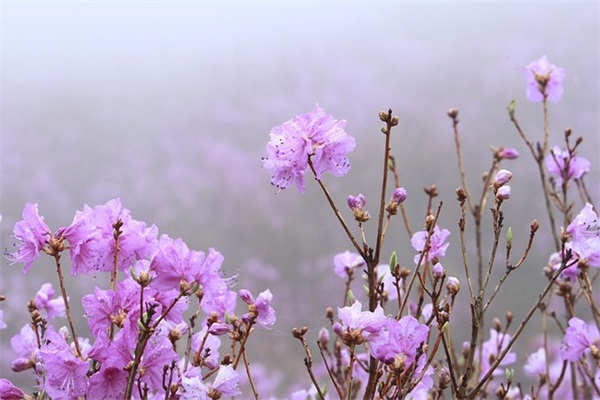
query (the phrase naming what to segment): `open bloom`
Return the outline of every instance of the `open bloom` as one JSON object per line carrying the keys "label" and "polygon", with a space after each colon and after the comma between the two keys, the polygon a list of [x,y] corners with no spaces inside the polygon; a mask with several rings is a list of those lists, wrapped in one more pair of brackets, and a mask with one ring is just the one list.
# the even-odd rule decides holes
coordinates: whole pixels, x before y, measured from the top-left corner
{"label": "open bloom", "polygon": [[[119,198],[109,201],[105,204],[92,207],[84,205],[83,210],[77,212],[70,226],[58,230],[56,236],[62,236],[69,241],[73,275],[80,273],[86,274],[99,271],[112,271],[115,263],[115,254],[118,254],[118,268],[125,271],[138,260],[150,256],[154,251],[157,241],[156,237],[158,231],[156,226],[147,227],[145,223],[132,219],[129,210],[123,207]],[[118,245],[115,237],[115,228],[120,220],[120,231]]]}
{"label": "open bloom", "polygon": [[279,189],[285,189],[294,181],[299,192],[303,193],[305,189],[304,175],[309,167],[309,158],[311,159],[317,179],[321,179],[322,174],[327,171],[331,172],[334,176],[343,176],[350,170],[350,163],[346,156],[355,146],[355,139],[344,131],[345,120],[338,121],[317,105],[311,112],[296,117],[271,130],[269,142],[266,147],[267,157],[263,158],[263,167],[273,171],[271,183]]}
{"label": "open bloom", "polygon": [[334,258],[333,262],[334,266],[334,271],[336,275],[342,278],[347,278],[355,269],[360,267],[365,264],[364,260],[359,254],[347,251],[337,254]]}
{"label": "open bloom", "polygon": [[[435,258],[439,258],[444,256],[449,244],[445,242],[450,234],[450,231],[446,229],[441,229],[436,225],[430,239],[428,255],[428,260],[432,261]],[[425,230],[415,233],[411,239],[411,243],[414,249],[420,252],[414,258],[415,265],[419,262],[420,256],[424,249],[427,241],[428,232]]]}
{"label": "open bloom", "polygon": [[17,249],[14,253],[5,253],[10,264],[14,264],[18,262],[25,264],[24,273],[27,273],[33,262],[38,257],[40,252],[48,241],[50,237],[50,232],[48,227],[43,221],[44,218],[39,215],[37,204],[27,203],[22,214],[22,220],[16,223],[13,233],[18,242]]}
{"label": "open bloom", "polygon": [[594,346],[596,346],[596,351],[600,345],[600,334],[597,327],[593,324],[588,325],[582,320],[576,317],[574,317],[569,320],[569,326],[561,343],[560,355],[562,359],[567,361],[576,362],[583,356],[584,352]]}
{"label": "open bloom", "polygon": [[402,363],[406,369],[415,361],[418,349],[427,339],[429,328],[425,325],[420,324],[414,317],[408,315],[397,321],[393,319],[386,320],[385,326],[386,330],[370,342],[370,346],[373,356],[377,359],[387,364],[393,364]]}
{"label": "open bloom", "polygon": [[[511,339],[511,335],[498,332],[494,329],[490,329],[490,339],[483,343],[483,348],[481,372],[481,376],[485,375],[498,357],[498,356],[508,345]],[[508,351],[498,366],[506,366],[515,362],[517,358],[516,352]],[[494,376],[502,375],[504,370],[498,367],[493,373]],[[475,357],[478,357],[477,353]]]}
{"label": "open bloom", "polygon": [[551,153],[546,157],[545,161],[546,167],[551,174],[556,178],[556,186],[561,187],[564,181],[568,182],[572,179],[581,179],[590,169],[590,162],[586,158],[570,155],[567,150],[562,150],[559,146],[554,146]]}
{"label": "open bloom", "polygon": [[600,230],[598,222],[598,215],[593,211],[593,207],[590,203],[586,203],[586,205],[569,225],[565,231],[572,237],[571,248],[579,255],[580,259],[583,258],[587,259],[589,265],[595,267],[600,267]]}
{"label": "open bloom", "polygon": [[558,102],[562,96],[563,92],[562,83],[565,77],[565,73],[563,69],[549,63],[545,55],[537,61],[532,62],[526,66],[527,88],[527,97],[530,102],[539,102],[543,101],[545,93],[549,102]]}
{"label": "open bloom", "polygon": [[361,311],[362,307],[361,303],[357,301],[350,307],[338,308],[338,317],[341,322],[335,322],[332,328],[335,333],[339,336],[344,343],[348,345],[355,344],[359,345],[379,334],[380,334],[386,319],[382,308],[379,305],[373,312],[369,311]]}

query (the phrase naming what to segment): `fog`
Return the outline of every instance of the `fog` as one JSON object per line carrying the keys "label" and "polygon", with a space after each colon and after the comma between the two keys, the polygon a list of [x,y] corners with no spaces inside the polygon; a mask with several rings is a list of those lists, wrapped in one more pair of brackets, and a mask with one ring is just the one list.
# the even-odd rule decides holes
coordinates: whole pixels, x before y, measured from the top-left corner
{"label": "fog", "polygon": [[[374,215],[382,164],[383,141],[377,111],[391,108],[401,121],[392,136],[392,151],[398,161],[401,181],[409,193],[407,207],[414,230],[422,226],[426,203],[422,187],[437,184],[444,205],[439,224],[453,231],[445,265],[451,275],[463,276],[456,225],[460,214],[453,192],[460,184],[448,107],[459,108],[465,164],[470,186],[479,192],[481,175],[491,164],[490,146],[516,147],[522,157],[504,166],[513,171],[513,195],[505,206],[506,226],[512,226],[516,253],[523,250],[532,218],[537,218],[544,229],[547,224],[535,163],[508,118],[506,107],[515,98],[518,118],[534,141],[542,138],[543,117],[541,105],[527,102],[524,66],[544,55],[566,71],[565,92],[560,103],[550,105],[551,145],[562,145],[565,127],[585,139],[579,153],[593,163],[586,179],[593,199],[599,201],[598,2],[134,2],[47,2],[1,2],[1,174],[0,189],[1,237],[3,248],[11,249],[15,240],[9,235],[26,202],[35,202],[52,230],[69,225],[76,211],[119,197],[135,218],[158,226],[160,233],[183,238],[190,248],[207,251],[212,246],[224,254],[227,275],[239,274],[237,288],[250,288],[254,293],[270,287],[279,318],[274,331],[257,331],[252,344],[254,363],[264,365],[274,383],[281,372],[281,384],[274,389],[282,397],[293,387],[309,387],[299,346],[288,333],[293,326],[309,326],[313,335],[325,324],[324,307],[340,305],[344,283],[333,274],[332,256],[351,247],[315,182],[308,178],[306,194],[300,194],[292,187],[276,194],[261,163],[270,129],[318,104],[338,119],[346,119],[346,131],[357,139],[357,147],[349,156],[353,168],[345,178],[324,177],[345,218],[352,219],[345,205],[348,194],[364,193]],[[46,280],[58,287],[52,263],[41,257],[24,278],[20,265],[1,264],[0,291],[8,299],[0,304],[10,328],[0,331],[0,376],[29,384],[10,370],[10,336],[28,321],[25,303]],[[549,236],[541,234],[520,276],[510,281],[510,295],[498,299],[497,311],[501,316],[508,307],[520,317],[544,283],[541,270],[552,250]],[[414,253],[399,218],[391,228],[383,259],[396,249],[401,264],[411,267]],[[106,285],[103,277],[68,278],[73,300],[97,285]],[[535,341],[536,328],[531,328],[526,342]],[[364,298],[358,285],[357,298]]]}

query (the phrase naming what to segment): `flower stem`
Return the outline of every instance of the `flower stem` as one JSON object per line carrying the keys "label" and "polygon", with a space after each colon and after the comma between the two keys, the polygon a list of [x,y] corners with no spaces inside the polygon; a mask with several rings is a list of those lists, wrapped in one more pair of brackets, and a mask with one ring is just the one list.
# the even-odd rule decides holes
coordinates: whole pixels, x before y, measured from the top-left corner
{"label": "flower stem", "polygon": [[60,253],[56,252],[54,255],[61,292],[64,301],[67,318],[69,326],[74,343],[77,355],[81,360],[82,356],[81,349],[78,341],[78,337],[75,330],[71,313],[68,298],[64,284],[64,280],[60,260]]}

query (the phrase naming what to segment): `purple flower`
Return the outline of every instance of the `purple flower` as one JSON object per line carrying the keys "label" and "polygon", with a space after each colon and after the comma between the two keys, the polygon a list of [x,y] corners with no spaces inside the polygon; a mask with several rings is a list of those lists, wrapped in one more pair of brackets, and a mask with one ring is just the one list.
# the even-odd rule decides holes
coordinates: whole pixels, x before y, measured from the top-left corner
{"label": "purple flower", "polygon": [[496,194],[496,199],[501,201],[509,199],[511,194],[511,188],[509,185],[505,185],[497,189]]}
{"label": "purple flower", "polygon": [[570,154],[569,151],[560,149],[558,146],[554,146],[550,154],[546,157],[545,161],[546,167],[550,173],[554,175],[556,179],[556,186],[558,187],[562,186],[563,181],[569,182],[569,180],[582,178],[590,169],[590,163],[587,159]]}
{"label": "purple flower", "polygon": [[299,192],[303,193],[305,189],[305,181],[304,176],[308,168],[308,161],[310,156],[314,167],[317,179],[321,179],[322,174],[327,171],[336,176],[343,176],[350,170],[350,163],[346,156],[355,146],[355,139],[344,131],[345,121],[337,121],[317,105],[310,113],[300,115],[271,130],[270,141],[267,145],[267,157],[263,158],[263,167],[273,171],[271,183],[281,190],[286,188],[294,181]]}
{"label": "purple flower", "polygon": [[158,290],[164,290],[179,289],[181,281],[190,284],[199,280],[200,271],[205,254],[190,250],[184,242],[180,239],[172,239],[166,235],[162,235],[159,241],[158,250],[151,260],[150,268],[156,275],[150,285]]}
{"label": "purple flower", "polygon": [[511,171],[504,169],[500,169],[497,173],[494,179],[494,188],[497,188],[496,189],[501,187],[510,181],[512,177],[512,172],[509,172]]}
{"label": "purple flower", "polygon": [[600,233],[598,221],[598,215],[593,211],[593,207],[589,202],[584,207],[566,229],[566,233],[572,237],[571,246],[572,250],[576,252],[580,258],[588,259],[589,266],[596,266],[600,267]]}
{"label": "purple flower", "polygon": [[[511,337],[509,334],[504,334],[499,332],[494,329],[490,329],[490,339],[483,343],[483,348],[481,372],[481,376],[486,374],[501,352],[507,347]],[[517,357],[515,352],[508,351],[498,366],[505,366],[514,363]],[[504,371],[500,368],[497,368],[493,373],[494,376],[502,375]]]}
{"label": "purple flower", "polygon": [[405,201],[407,197],[407,193],[406,189],[402,187],[397,187],[393,192],[391,198],[389,202],[385,207],[386,211],[391,215],[396,215],[398,211],[398,207]]}
{"label": "purple flower", "polygon": [[141,381],[147,384],[151,391],[162,389],[162,382],[165,366],[170,366],[172,362],[178,359],[177,353],[173,349],[173,345],[166,335],[152,335],[149,340],[146,347],[140,364],[139,373]]}
{"label": "purple flower", "polygon": [[66,313],[64,299],[60,297],[53,299],[55,292],[51,284],[49,283],[45,283],[36,294],[35,299],[35,304],[38,310],[45,310],[47,314],[46,319],[50,320],[58,316],[65,317]]}
{"label": "purple flower", "polygon": [[120,220],[122,224],[120,231],[118,251],[118,270],[126,270],[138,260],[150,256],[154,251],[156,244],[157,229],[154,225],[148,228],[145,223],[132,219],[129,210],[123,207],[119,199],[114,199],[103,205],[99,205],[91,208],[85,204],[82,211],[78,211],[69,227],[59,229],[56,235],[61,236],[69,241],[72,264],[72,275],[80,273],[86,274],[99,271],[109,272],[113,270],[117,248],[117,243],[115,239],[115,224]]}
{"label": "purple flower", "polygon": [[347,251],[337,254],[334,258],[333,262],[334,266],[334,271],[336,275],[342,278],[345,278],[353,272],[355,268],[358,268],[364,265],[365,263],[363,259],[359,254]]}
{"label": "purple flower", "polygon": [[[428,260],[432,261],[433,260],[444,256],[449,243],[445,243],[451,232],[446,229],[440,230],[440,228],[436,225],[430,240],[430,248],[428,252]],[[411,243],[414,249],[420,253],[424,250],[428,235],[427,230],[416,232],[411,239]],[[415,265],[418,264],[420,258],[420,254],[417,254],[414,258]]]}
{"label": "purple flower", "polygon": [[546,356],[545,349],[542,347],[528,357],[527,362],[524,367],[526,373],[531,376],[537,377],[541,377],[546,375]]}
{"label": "purple flower", "polygon": [[191,348],[194,353],[202,356],[204,364],[209,368],[212,369],[216,368],[219,364],[219,348],[221,344],[221,340],[216,336],[207,332],[207,328],[206,326],[199,332],[195,333],[192,337],[192,341]]}
{"label": "purple flower", "polygon": [[117,306],[117,300],[115,294],[112,290],[102,290],[95,286],[94,294],[85,295],[82,299],[82,305],[85,312],[85,316],[88,321],[88,325],[93,336],[97,337],[102,334],[106,334],[107,330],[110,326],[113,318],[117,316],[119,310]]}
{"label": "purple flower", "polygon": [[186,371],[183,375],[181,379],[181,385],[183,389],[180,399],[183,400],[204,400],[208,399],[207,395],[208,395],[209,388],[203,383],[202,376],[202,372],[200,368],[195,367]]}
{"label": "purple flower", "polygon": [[[432,376],[434,372],[434,368],[430,364],[425,371],[421,380],[417,384],[414,389],[409,392],[407,397],[414,399],[428,399],[434,384]],[[418,377],[423,371],[423,369],[427,363],[426,357],[422,356],[417,362],[417,367],[413,376]]]}
{"label": "purple flower", "polygon": [[561,343],[560,354],[561,358],[566,361],[577,362],[592,345],[600,346],[600,334],[597,327],[593,324],[588,325],[582,320],[576,317],[574,317],[569,320],[569,327],[568,327]]}
{"label": "purple flower", "polygon": [[[376,266],[378,280],[383,286],[383,293],[388,300],[394,300],[398,298],[398,294],[395,283],[396,279],[392,274],[389,264],[380,264]],[[400,290],[402,294],[402,279],[399,280]]]}
{"label": "purple flower", "polygon": [[25,264],[24,271],[26,275],[34,260],[38,258],[40,253],[50,238],[50,231],[47,225],[43,221],[44,218],[38,214],[38,204],[27,203],[22,214],[22,220],[16,223],[13,232],[15,237],[18,241],[16,253],[5,253],[6,258],[11,265],[18,262]]}
{"label": "purple flower", "polygon": [[339,336],[346,345],[361,344],[380,333],[385,323],[386,318],[380,305],[373,312],[369,311],[362,311],[362,306],[360,302],[356,301],[351,307],[338,308],[338,317],[341,322],[335,322],[332,328],[335,333]]}
{"label": "purple flower", "polygon": [[234,370],[232,365],[221,365],[218,372],[216,377],[211,387],[211,392],[221,395],[218,397],[209,396],[212,398],[222,398],[235,396],[241,394],[241,391],[239,389],[239,377],[236,371]]}
{"label": "purple flower", "polygon": [[18,334],[14,335],[11,339],[11,347],[18,357],[12,361],[11,368],[14,371],[19,372],[31,368],[35,366],[38,349],[36,335],[30,325],[24,325]]}
{"label": "purple flower", "polygon": [[392,202],[398,203],[399,204],[403,203],[406,199],[408,195],[406,189],[403,187],[398,187],[393,191],[392,196]]}
{"label": "purple flower", "polygon": [[518,158],[519,154],[517,150],[513,148],[502,147],[498,149],[497,149],[495,154],[498,159],[504,159],[513,160]]}
{"label": "purple flower", "polygon": [[255,305],[256,310],[258,314],[257,321],[258,323],[267,329],[271,329],[276,321],[276,314],[275,310],[271,307],[271,303],[273,296],[268,288],[259,294],[256,300]]}
{"label": "purple flower", "polygon": [[417,351],[422,344],[427,342],[429,328],[425,325],[420,324],[417,319],[411,316],[405,316],[398,321],[391,319],[386,320],[385,326],[386,330],[369,342],[373,357],[389,365],[398,362],[403,364],[405,368],[409,367],[415,360]]}
{"label": "purple flower", "polygon": [[209,328],[209,333],[218,336],[223,335],[231,331],[231,327],[229,324],[223,323],[213,323]]}
{"label": "purple flower", "polygon": [[128,374],[123,365],[115,361],[115,359],[111,358],[101,364],[100,370],[95,373],[90,377],[87,395],[87,399],[119,400],[123,398],[125,394]]}
{"label": "purple flower", "polygon": [[25,397],[25,393],[20,389],[12,384],[8,379],[4,378],[0,378],[0,399],[7,400],[20,400]]}
{"label": "purple flower", "polygon": [[358,222],[367,222],[370,218],[370,213],[365,209],[366,205],[366,200],[364,195],[360,194],[355,197],[351,195],[348,196],[347,202],[349,207],[352,211],[355,218]]}
{"label": "purple flower", "polygon": [[87,394],[88,383],[87,374],[89,368],[88,363],[81,360],[74,355],[64,338],[50,326],[45,335],[45,342],[41,347],[39,353],[42,361],[46,368],[46,380],[44,389],[52,399],[76,399]]}
{"label": "purple flower", "polygon": [[432,267],[432,273],[435,279],[441,279],[445,276],[445,272],[443,267],[439,262]]}
{"label": "purple flower", "polygon": [[[239,293],[242,300],[248,304],[251,313],[255,313],[257,322],[267,329],[271,329],[276,321],[276,311],[270,306],[273,296],[269,289],[266,290],[260,293],[256,300],[249,291],[245,289],[241,289]],[[248,314],[247,317],[251,317]]]}
{"label": "purple flower", "polygon": [[545,55],[537,61],[532,62],[526,66],[527,88],[527,97],[530,102],[542,102],[545,94],[549,102],[558,102],[562,96],[563,92],[562,83],[565,77],[565,73],[563,69],[549,63]]}

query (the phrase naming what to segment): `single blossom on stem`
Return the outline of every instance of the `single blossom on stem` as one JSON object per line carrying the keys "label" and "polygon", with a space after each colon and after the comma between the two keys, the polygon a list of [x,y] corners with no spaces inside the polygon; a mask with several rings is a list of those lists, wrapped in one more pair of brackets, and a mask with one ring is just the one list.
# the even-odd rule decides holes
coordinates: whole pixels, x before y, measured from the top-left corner
{"label": "single blossom on stem", "polygon": [[10,264],[21,263],[26,264],[23,271],[26,275],[34,260],[38,258],[40,253],[50,238],[50,231],[47,225],[43,222],[44,218],[38,214],[38,204],[27,203],[22,214],[22,220],[16,223],[13,232],[14,236],[17,240],[17,250],[13,253],[6,252],[5,255]]}
{"label": "single blossom on stem", "polygon": [[266,147],[267,157],[263,157],[263,167],[273,171],[271,183],[281,190],[286,189],[294,181],[300,194],[305,191],[305,180],[304,176],[309,167],[308,162],[310,157],[315,169],[317,179],[321,179],[323,173],[328,171],[338,177],[346,175],[350,168],[350,164],[346,155],[355,148],[355,139],[344,131],[345,120],[338,121],[317,105],[311,112],[296,117],[271,130],[269,142]]}
{"label": "single blossom on stem", "polygon": [[566,233],[570,235],[572,239],[570,243],[572,250],[576,252],[580,259],[586,259],[589,266],[596,267],[600,267],[600,229],[598,219],[598,215],[594,212],[593,207],[589,202],[584,207],[566,229]]}
{"label": "single blossom on stem", "polygon": [[332,329],[346,345],[359,345],[381,333],[381,331],[386,319],[382,308],[379,305],[373,312],[369,311],[362,311],[362,304],[356,300],[353,305],[341,308],[338,308],[338,317],[341,321],[334,323]]}
{"label": "single blossom on stem", "polygon": [[576,362],[583,356],[584,352],[589,351],[594,346],[597,353],[600,345],[600,332],[595,324],[586,324],[586,322],[576,317],[574,317],[569,320],[569,326],[561,343],[560,354],[562,359],[567,361]]}
{"label": "single blossom on stem", "polygon": [[545,94],[549,102],[557,102],[561,99],[563,92],[562,83],[565,77],[565,73],[563,69],[556,66],[548,62],[547,57],[545,55],[537,61],[532,62],[525,67],[527,82],[527,97],[530,102],[542,102]]}
{"label": "single blossom on stem", "polygon": [[389,365],[394,364],[397,368],[402,364],[406,369],[415,361],[417,352],[423,343],[426,343],[429,329],[426,325],[420,324],[416,318],[409,315],[403,317],[399,320],[391,319],[386,320],[383,332],[370,341],[370,346],[373,356],[377,359]]}
{"label": "single blossom on stem", "polygon": [[568,150],[562,150],[559,146],[554,146],[550,154],[545,159],[545,164],[547,169],[555,178],[555,183],[557,187],[561,187],[565,181],[568,182],[573,179],[581,179],[590,169],[590,161],[585,158],[570,154]]}
{"label": "single blossom on stem", "polygon": [[[449,244],[445,242],[450,235],[450,231],[446,229],[441,229],[436,225],[430,239],[429,245],[430,247],[428,253],[428,260],[431,261],[435,258],[440,258],[444,256]],[[411,239],[411,243],[414,249],[420,253],[414,256],[415,265],[419,262],[421,252],[424,251],[428,236],[428,232],[424,230],[415,233]]]}
{"label": "single blossom on stem", "polygon": [[347,278],[355,269],[360,268],[365,265],[364,259],[358,254],[349,251],[345,251],[336,255],[333,261],[335,274],[341,278]]}

